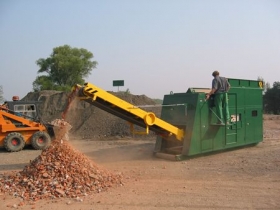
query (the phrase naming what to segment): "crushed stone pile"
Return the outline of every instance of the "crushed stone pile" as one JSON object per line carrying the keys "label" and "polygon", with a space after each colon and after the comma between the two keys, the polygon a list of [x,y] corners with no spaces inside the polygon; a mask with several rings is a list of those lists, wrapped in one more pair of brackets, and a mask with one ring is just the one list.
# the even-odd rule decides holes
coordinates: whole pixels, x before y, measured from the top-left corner
{"label": "crushed stone pile", "polygon": [[[65,138],[65,134],[70,127],[62,126],[56,134],[56,138],[48,148],[42,151],[42,153],[21,171],[16,173],[5,174],[0,179],[0,192],[8,193],[16,197],[19,197],[27,201],[36,201],[40,199],[65,197],[72,198],[76,198],[80,196],[85,196],[95,192],[101,192],[113,186],[122,185],[122,174],[115,174],[99,167],[84,155],[73,149]],[[63,125],[67,125],[64,121]]]}

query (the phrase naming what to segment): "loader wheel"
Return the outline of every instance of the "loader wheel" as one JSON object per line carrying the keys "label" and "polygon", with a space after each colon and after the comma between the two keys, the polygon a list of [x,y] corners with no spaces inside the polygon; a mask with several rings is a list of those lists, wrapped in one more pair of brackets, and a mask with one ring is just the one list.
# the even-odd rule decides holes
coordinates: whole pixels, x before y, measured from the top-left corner
{"label": "loader wheel", "polygon": [[4,140],[4,147],[5,147],[7,151],[12,152],[17,152],[23,149],[25,145],[25,141],[23,136],[19,133],[15,132],[12,132],[7,135]]}
{"label": "loader wheel", "polygon": [[41,150],[46,148],[50,145],[51,139],[51,138],[48,133],[42,131],[38,131],[34,133],[31,139],[31,144],[33,148],[37,150]]}

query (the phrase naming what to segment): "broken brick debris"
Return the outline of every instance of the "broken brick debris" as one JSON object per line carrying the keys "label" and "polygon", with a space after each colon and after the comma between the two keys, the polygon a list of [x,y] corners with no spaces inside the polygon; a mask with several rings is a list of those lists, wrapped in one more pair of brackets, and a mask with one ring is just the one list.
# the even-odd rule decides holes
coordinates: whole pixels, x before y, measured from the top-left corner
{"label": "broken brick debris", "polygon": [[[84,155],[72,148],[68,141],[64,141],[65,133],[71,128],[65,123],[59,123],[59,132],[56,133],[56,138],[53,140],[51,145],[47,148],[35,159],[20,172],[4,174],[0,179],[0,192],[7,193],[23,199],[35,201],[40,199],[65,197],[74,198],[90,194],[96,192],[98,193],[106,190],[115,185],[122,185],[122,174],[115,174],[99,167],[91,160]],[[62,126],[63,124],[68,126]]]}

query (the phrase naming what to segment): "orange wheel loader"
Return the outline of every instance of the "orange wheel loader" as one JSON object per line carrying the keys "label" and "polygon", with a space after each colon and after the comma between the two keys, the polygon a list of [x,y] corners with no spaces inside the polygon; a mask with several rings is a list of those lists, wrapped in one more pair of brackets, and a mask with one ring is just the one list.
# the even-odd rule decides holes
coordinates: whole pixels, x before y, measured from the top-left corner
{"label": "orange wheel loader", "polygon": [[27,145],[32,145],[33,149],[39,150],[44,149],[50,145],[51,139],[54,135],[53,126],[50,124],[45,124],[41,123],[39,118],[38,111],[38,102],[27,102],[18,100],[18,97],[13,97],[13,101],[7,101],[2,105],[0,107],[0,147],[4,147],[7,151],[12,152],[16,152],[21,150]]}

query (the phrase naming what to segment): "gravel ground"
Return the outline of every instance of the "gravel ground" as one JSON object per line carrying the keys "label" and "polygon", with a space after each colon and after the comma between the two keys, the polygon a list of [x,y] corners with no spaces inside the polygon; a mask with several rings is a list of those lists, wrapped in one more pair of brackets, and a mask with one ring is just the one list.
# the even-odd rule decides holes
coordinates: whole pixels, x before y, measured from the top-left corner
{"label": "gravel ground", "polygon": [[[265,116],[264,125],[265,138],[263,142],[255,146],[200,157],[178,162],[169,161],[153,157],[155,140],[137,140],[128,138],[111,140],[70,140],[71,144],[77,149],[99,165],[111,171],[124,174],[124,185],[120,187],[114,187],[104,192],[97,193],[79,200],[75,199],[68,199],[42,200],[35,203],[26,203],[19,207],[20,199],[4,194],[0,194],[0,209],[9,209],[13,208],[24,209],[53,209],[70,210],[83,209],[87,210],[118,209],[140,210],[145,209],[196,209],[280,209],[280,140],[279,136],[280,120],[277,116]],[[8,153],[3,150],[0,151],[0,172],[11,170],[22,170],[24,166],[40,154],[40,152],[28,148],[18,153]]]}

